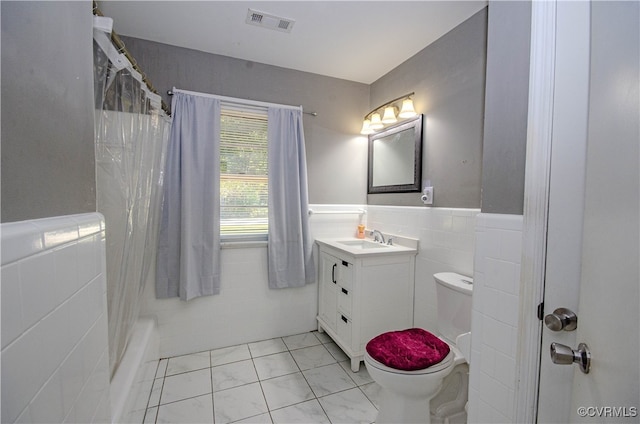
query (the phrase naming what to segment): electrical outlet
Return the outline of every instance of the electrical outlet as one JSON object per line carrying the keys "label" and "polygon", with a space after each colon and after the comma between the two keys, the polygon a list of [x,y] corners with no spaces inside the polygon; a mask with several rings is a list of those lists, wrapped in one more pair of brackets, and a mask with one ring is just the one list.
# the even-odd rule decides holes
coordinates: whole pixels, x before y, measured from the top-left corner
{"label": "electrical outlet", "polygon": [[433,187],[425,187],[423,190],[423,195],[422,193],[421,199],[425,205],[429,205],[433,204]]}

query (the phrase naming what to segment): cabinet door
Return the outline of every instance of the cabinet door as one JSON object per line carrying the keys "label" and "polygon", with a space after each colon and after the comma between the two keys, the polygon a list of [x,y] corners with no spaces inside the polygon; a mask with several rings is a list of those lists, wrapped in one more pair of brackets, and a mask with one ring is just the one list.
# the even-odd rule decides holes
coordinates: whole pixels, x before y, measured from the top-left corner
{"label": "cabinet door", "polygon": [[340,261],[336,258],[324,252],[320,252],[320,274],[319,315],[334,331],[338,328],[336,326],[337,314],[337,288],[338,268]]}

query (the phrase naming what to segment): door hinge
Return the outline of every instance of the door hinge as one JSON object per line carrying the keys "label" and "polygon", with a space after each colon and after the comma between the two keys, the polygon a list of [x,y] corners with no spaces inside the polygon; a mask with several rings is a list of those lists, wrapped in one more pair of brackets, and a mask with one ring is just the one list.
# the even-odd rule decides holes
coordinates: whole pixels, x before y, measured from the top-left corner
{"label": "door hinge", "polygon": [[544,302],[542,302],[538,305],[537,310],[537,316],[539,320],[543,320],[544,318]]}

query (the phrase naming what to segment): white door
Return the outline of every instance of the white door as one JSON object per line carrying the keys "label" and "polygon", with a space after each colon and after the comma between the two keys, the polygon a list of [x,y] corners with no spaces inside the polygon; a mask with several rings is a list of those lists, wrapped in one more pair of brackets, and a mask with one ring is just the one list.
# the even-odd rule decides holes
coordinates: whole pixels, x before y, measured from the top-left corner
{"label": "white door", "polygon": [[[640,4],[636,2],[557,2],[556,66],[545,288],[544,313],[549,314],[561,306],[574,311],[578,318],[577,330],[555,332],[543,327],[538,409],[538,422],[640,422],[640,286],[640,159]],[[552,363],[549,350],[552,341],[576,349],[579,343],[586,343],[591,355],[591,369],[587,375],[576,365],[559,365]]]}

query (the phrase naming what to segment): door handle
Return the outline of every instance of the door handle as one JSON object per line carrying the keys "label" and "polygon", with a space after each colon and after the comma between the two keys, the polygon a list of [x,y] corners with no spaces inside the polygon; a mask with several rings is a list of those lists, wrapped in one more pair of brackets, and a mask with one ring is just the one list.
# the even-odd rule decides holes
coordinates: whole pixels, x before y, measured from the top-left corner
{"label": "door handle", "polygon": [[550,330],[555,331],[574,331],[577,327],[577,315],[569,309],[563,308],[557,308],[553,313],[549,314],[544,317],[544,323]]}
{"label": "door handle", "polygon": [[554,342],[550,345],[550,351],[551,359],[554,364],[569,365],[575,363],[579,364],[580,369],[583,373],[588,374],[590,370],[590,363],[591,355],[587,345],[584,343],[580,343],[577,350],[573,350],[568,346]]}

